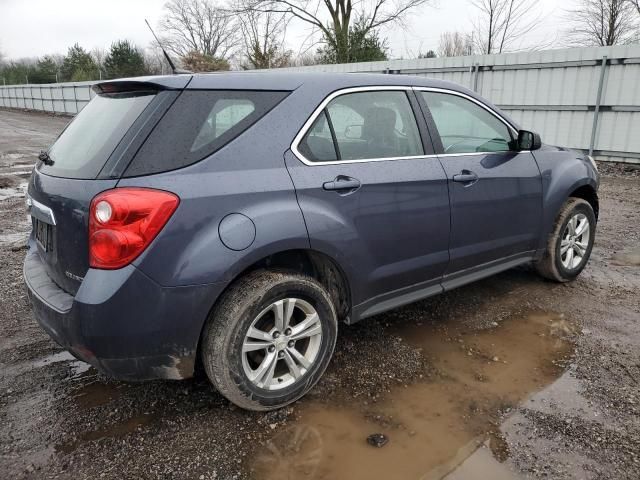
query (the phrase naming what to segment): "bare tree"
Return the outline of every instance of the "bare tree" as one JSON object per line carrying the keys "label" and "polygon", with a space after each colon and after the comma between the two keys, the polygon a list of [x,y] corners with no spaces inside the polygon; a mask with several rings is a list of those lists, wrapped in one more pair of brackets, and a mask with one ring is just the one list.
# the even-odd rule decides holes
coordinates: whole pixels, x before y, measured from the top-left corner
{"label": "bare tree", "polygon": [[470,55],[472,53],[473,47],[470,36],[461,34],[458,32],[444,32],[440,37],[439,44],[437,52],[440,57],[449,57]]}
{"label": "bare tree", "polygon": [[183,57],[193,51],[214,58],[226,59],[234,53],[239,43],[238,29],[234,21],[234,16],[232,12],[214,5],[211,0],[170,0],[164,6],[165,14],[160,23],[160,27],[163,33],[162,41],[165,47],[176,55]]}
{"label": "bare tree", "polygon": [[282,13],[306,23],[322,34],[324,41],[335,54],[337,63],[345,63],[350,61],[349,54],[349,37],[350,29],[356,22],[361,23],[362,27],[360,34],[367,36],[369,32],[391,23],[402,23],[410,12],[431,2],[430,0],[285,0],[253,0],[251,8],[257,11],[266,12]]}
{"label": "bare tree", "polygon": [[286,49],[284,41],[288,19],[287,14],[272,12],[261,12],[250,8],[249,0],[240,0],[237,6],[238,18],[243,40],[243,60],[242,67],[246,69],[277,68],[287,66],[290,62],[292,52]]}
{"label": "bare tree", "polygon": [[567,17],[572,26],[567,33],[567,38],[572,45],[583,46],[606,46],[626,43],[632,40],[637,27],[635,5],[629,0],[580,0],[580,7],[569,11]]}
{"label": "bare tree", "polygon": [[640,0],[628,0],[631,4],[636,10],[639,16],[640,14]]}
{"label": "bare tree", "polygon": [[143,51],[143,53],[146,69],[153,75],[163,75],[171,72],[171,67],[168,63],[160,47],[154,42]]}
{"label": "bare tree", "polygon": [[479,10],[480,15],[474,24],[473,41],[478,51],[488,54],[501,53],[508,51],[516,47],[516,42],[535,29],[542,22],[542,15],[537,12],[538,0],[471,0],[472,4]]}

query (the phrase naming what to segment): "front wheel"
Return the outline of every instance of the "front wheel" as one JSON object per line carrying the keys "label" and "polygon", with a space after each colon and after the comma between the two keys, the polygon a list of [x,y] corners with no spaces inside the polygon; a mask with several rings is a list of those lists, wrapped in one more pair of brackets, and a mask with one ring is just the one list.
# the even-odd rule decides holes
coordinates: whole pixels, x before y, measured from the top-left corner
{"label": "front wheel", "polygon": [[586,200],[571,197],[567,200],[558,215],[553,230],[548,239],[547,247],[542,258],[535,265],[539,274],[546,278],[560,282],[567,282],[575,279],[585,267],[589,259],[592,250],[595,237],[596,219],[594,212],[590,204]]}
{"label": "front wheel", "polygon": [[317,383],[327,366],[334,350],[337,334],[337,319],[335,309],[328,294],[321,284],[311,277],[293,273],[261,270],[253,272],[237,281],[222,297],[213,311],[205,327],[201,350],[204,367],[211,382],[232,403],[249,410],[269,410],[279,408],[300,398]]}

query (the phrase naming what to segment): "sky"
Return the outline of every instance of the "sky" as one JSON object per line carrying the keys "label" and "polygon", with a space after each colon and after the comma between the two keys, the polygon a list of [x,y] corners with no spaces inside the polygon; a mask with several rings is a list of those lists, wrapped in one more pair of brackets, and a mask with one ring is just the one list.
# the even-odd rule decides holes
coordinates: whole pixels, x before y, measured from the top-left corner
{"label": "sky", "polygon": [[[51,53],[64,54],[76,41],[88,51],[96,47],[107,49],[114,40],[127,39],[144,48],[153,40],[144,22],[145,17],[155,27],[162,16],[165,0],[0,0],[0,50],[7,59],[40,56]],[[448,31],[470,32],[477,13],[467,0],[430,0],[429,4],[410,13],[404,27],[395,26],[381,30],[381,36],[387,38],[392,58],[410,58],[431,49],[436,50],[441,33]],[[563,28],[563,12],[573,0],[538,0],[537,5],[545,19],[538,29],[528,34],[523,40],[525,46],[541,44],[560,37]],[[287,32],[287,45],[296,53],[308,32],[307,24],[293,22]]]}

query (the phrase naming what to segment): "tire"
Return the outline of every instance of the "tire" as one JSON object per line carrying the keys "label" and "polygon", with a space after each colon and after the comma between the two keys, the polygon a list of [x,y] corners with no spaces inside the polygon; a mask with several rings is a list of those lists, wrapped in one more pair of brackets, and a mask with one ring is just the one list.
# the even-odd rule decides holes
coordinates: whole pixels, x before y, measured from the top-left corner
{"label": "tire", "polygon": [[[280,408],[299,399],[315,385],[326,369],[333,353],[337,336],[337,315],[330,297],[322,285],[313,278],[296,273],[281,271],[258,270],[250,273],[236,281],[223,295],[208,318],[203,334],[201,357],[207,376],[220,393],[237,406],[248,410],[263,411]],[[288,326],[276,322],[278,318],[288,319],[290,317]]]}
{"label": "tire", "polygon": [[[586,200],[570,197],[562,207],[555,221],[552,232],[548,238],[546,249],[542,258],[534,264],[540,275],[547,279],[559,282],[568,282],[574,280],[582,271],[588,262],[594,243],[596,228],[596,217],[590,204]],[[588,239],[583,235],[573,236],[569,222],[578,218],[577,226],[581,226],[580,220],[586,219],[588,224],[584,232],[588,233]],[[572,259],[568,258],[569,253]],[[565,254],[562,250],[566,250]]]}

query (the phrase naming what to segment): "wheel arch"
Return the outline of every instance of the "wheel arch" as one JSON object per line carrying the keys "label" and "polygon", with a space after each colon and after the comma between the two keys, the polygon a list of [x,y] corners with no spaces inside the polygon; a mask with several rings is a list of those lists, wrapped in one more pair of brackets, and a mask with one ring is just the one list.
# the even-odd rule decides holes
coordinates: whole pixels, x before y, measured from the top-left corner
{"label": "wheel arch", "polygon": [[291,249],[280,251],[267,255],[247,266],[234,276],[229,285],[248,273],[261,268],[268,269],[285,270],[307,275],[319,281],[327,290],[334,302],[339,319],[345,319],[349,314],[351,307],[351,293],[350,284],[347,274],[335,259],[324,253],[310,248],[308,249]]}
{"label": "wheel arch", "polygon": [[211,313],[230,287],[238,280],[252,271],[263,269],[274,269],[290,271],[304,274],[316,279],[326,288],[335,305],[338,318],[347,321],[352,307],[352,300],[350,283],[348,275],[336,260],[325,253],[308,248],[293,248],[274,252],[264,256],[248,265],[240,267],[231,277],[224,288],[212,304],[200,330],[196,354],[196,370],[201,369],[201,348],[202,336],[208,319]]}
{"label": "wheel arch", "polygon": [[567,198],[580,198],[588,202],[591,206],[595,214],[596,220],[599,218],[599,200],[596,188],[588,183],[586,183],[576,188],[569,194]]}

